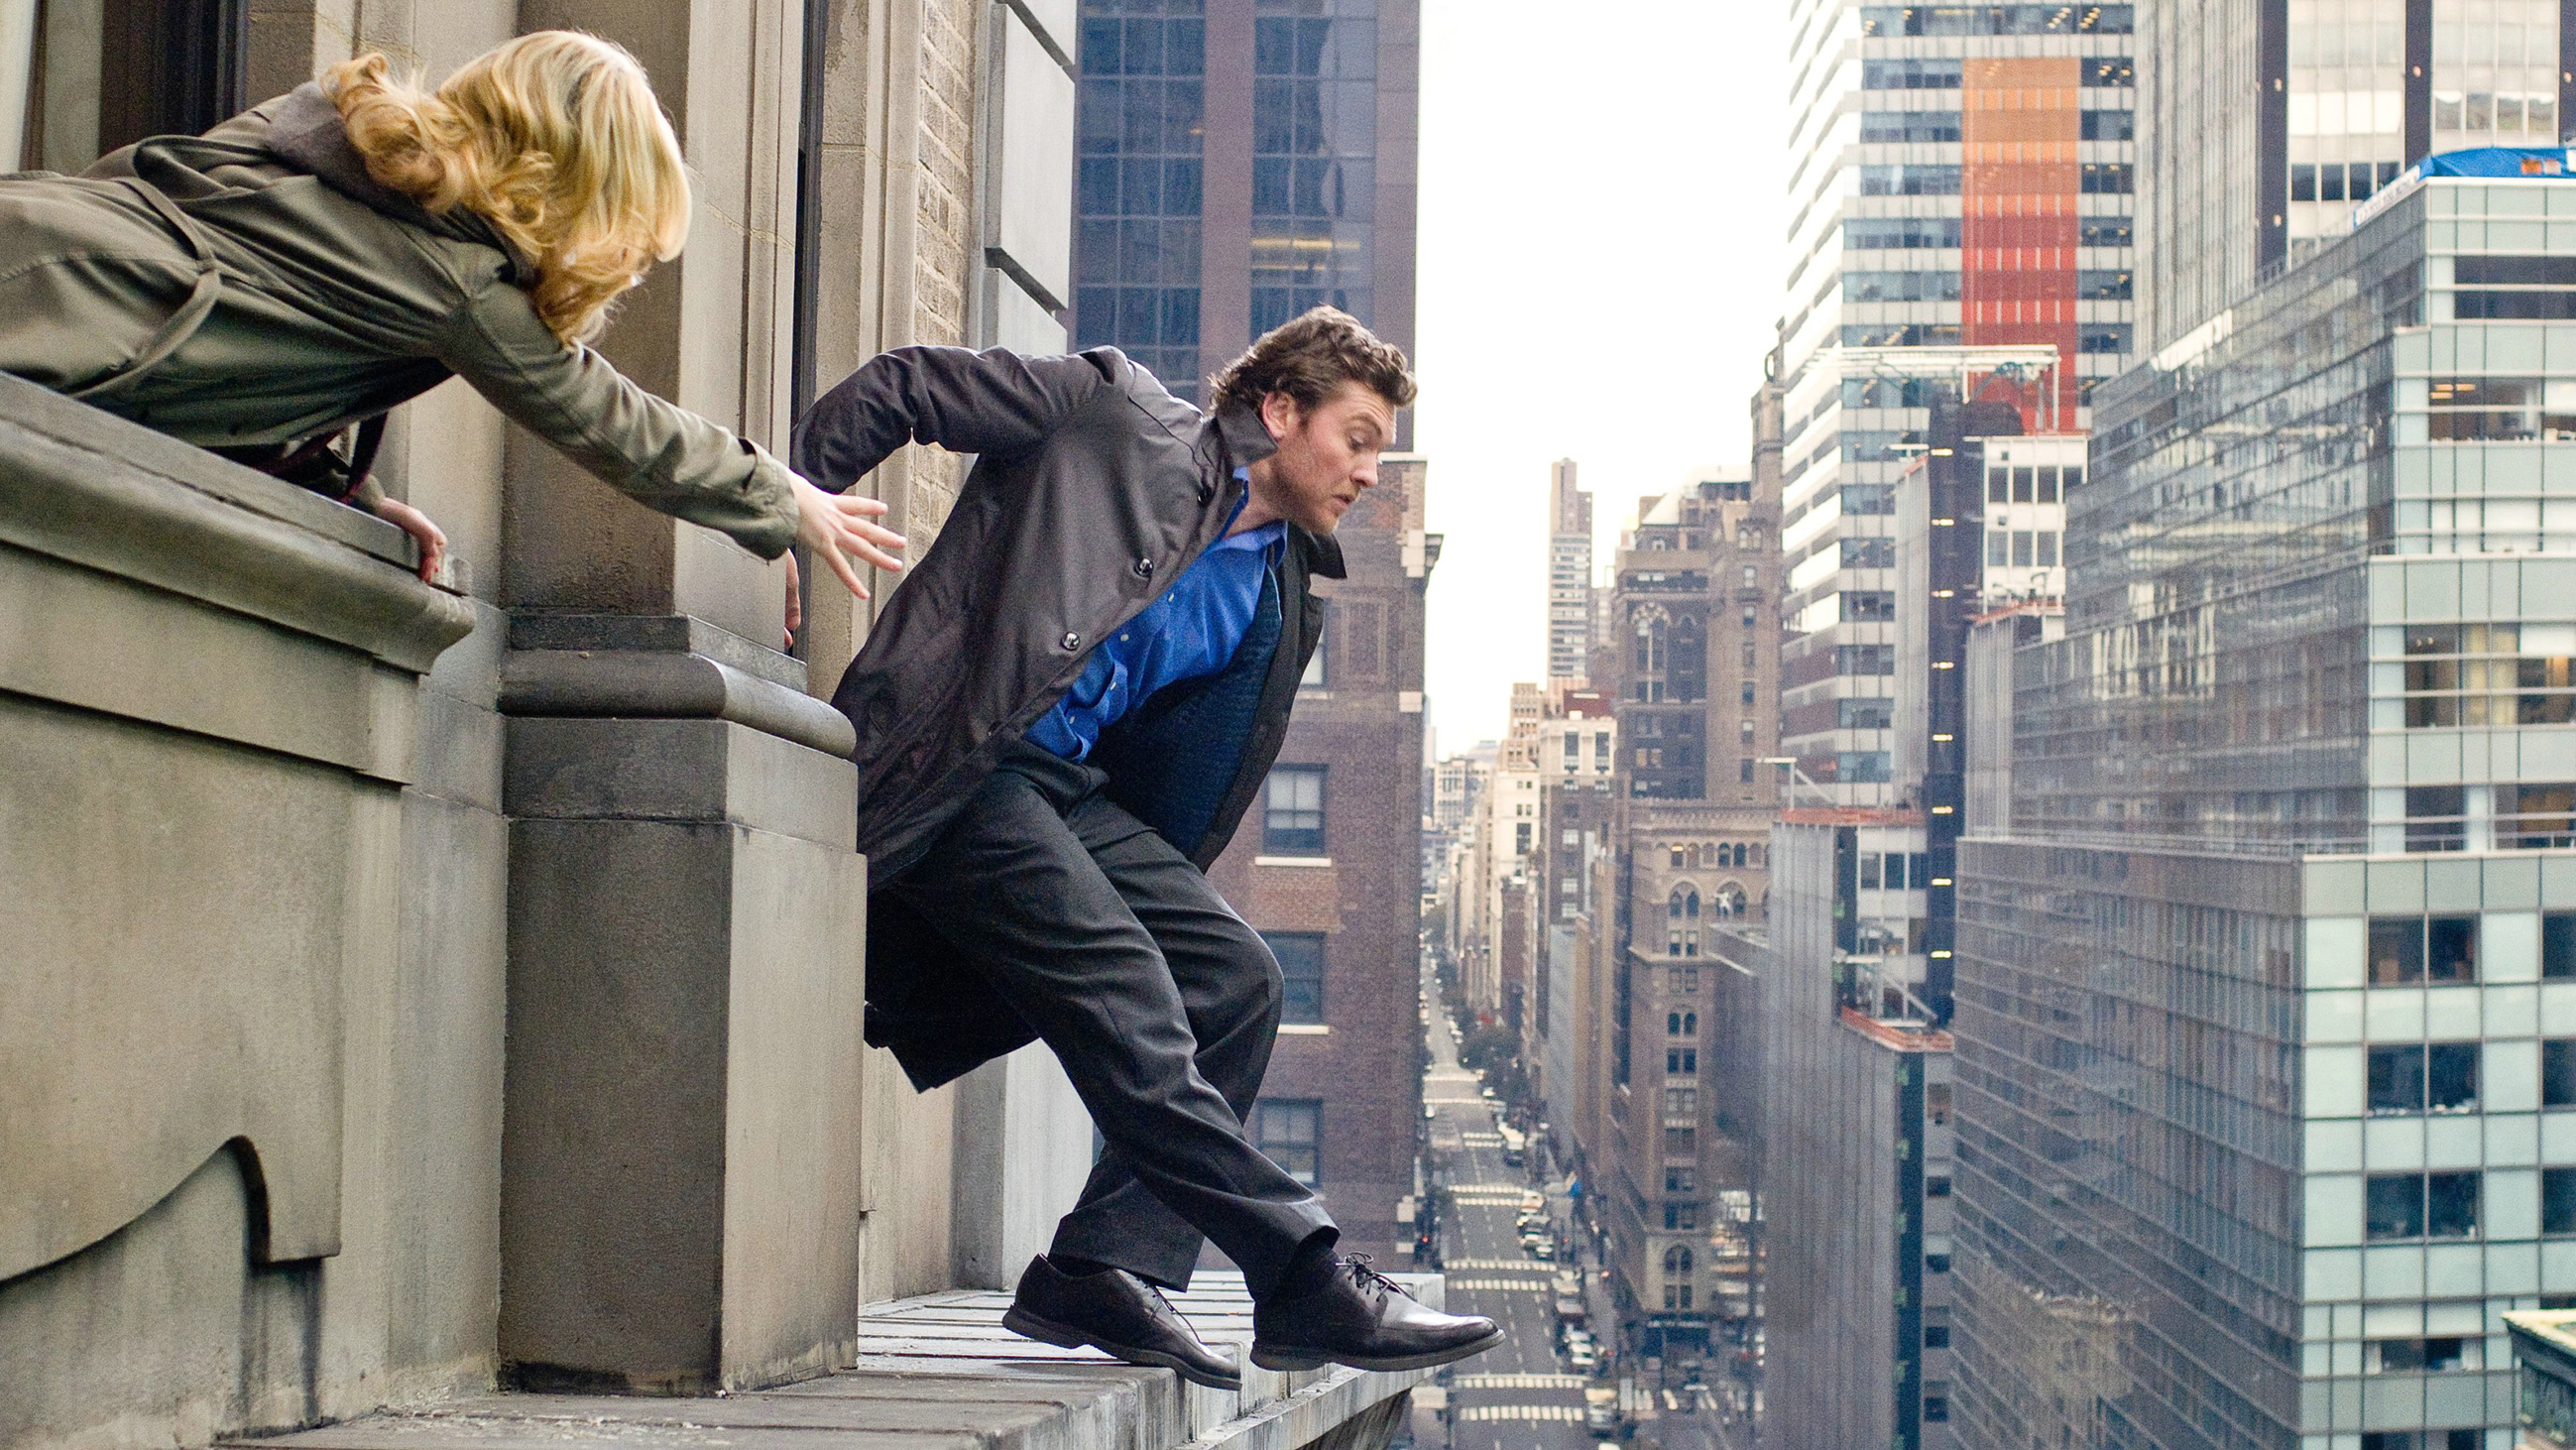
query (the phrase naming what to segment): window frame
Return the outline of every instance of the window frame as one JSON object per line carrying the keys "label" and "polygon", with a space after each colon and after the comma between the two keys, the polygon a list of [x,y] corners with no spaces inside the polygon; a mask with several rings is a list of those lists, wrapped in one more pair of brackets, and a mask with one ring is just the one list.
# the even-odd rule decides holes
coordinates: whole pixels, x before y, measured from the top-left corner
{"label": "window frame", "polygon": [[[1329,793],[1326,766],[1320,764],[1274,763],[1263,787],[1263,853],[1276,856],[1320,858],[1329,855],[1327,836]],[[1277,797],[1283,782],[1312,781],[1314,802],[1310,807],[1295,799],[1283,806]]]}
{"label": "window frame", "polygon": [[[1282,982],[1280,1022],[1284,1025],[1324,1025],[1328,1006],[1326,980],[1329,974],[1329,934],[1320,932],[1258,932],[1280,969]],[[1310,986],[1311,991],[1300,993],[1301,984]],[[1306,954],[1311,947],[1311,971]],[[1310,997],[1311,1007],[1301,1005]],[[1300,970],[1291,971],[1293,960]]]}

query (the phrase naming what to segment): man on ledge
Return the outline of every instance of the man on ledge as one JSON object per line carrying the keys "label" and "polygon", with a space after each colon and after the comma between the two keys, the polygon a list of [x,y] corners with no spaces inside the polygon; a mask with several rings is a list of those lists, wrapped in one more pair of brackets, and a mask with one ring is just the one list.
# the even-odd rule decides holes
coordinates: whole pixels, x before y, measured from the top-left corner
{"label": "man on ledge", "polygon": [[1338,1230],[1314,1196],[1249,1143],[1242,1124],[1263,1078],[1280,1018],[1281,975],[1267,948],[1204,878],[1267,777],[1323,621],[1310,579],[1343,575],[1334,529],[1375,473],[1415,385],[1402,354],[1342,312],[1320,307],[1265,335],[1212,381],[1206,416],[1112,348],[1059,358],[915,347],[878,355],[821,398],[795,428],[794,467],[826,489],[845,489],[909,439],[980,456],[935,543],[888,602],[833,698],[858,731],[858,845],[871,857],[867,1039],[894,1052],[917,1087],[931,1088],[1036,1037],[1056,1052],[1107,1144],[1076,1205],[1020,1280],[1006,1326],[1049,1344],[1091,1346],[1216,1388],[1240,1387],[1235,1365],[1201,1341],[1158,1290],[1186,1288],[1204,1235],[1241,1267],[1256,1303],[1253,1362],[1269,1369],[1430,1367],[1490,1349],[1502,1336],[1493,1320],[1434,1313],[1336,1244]]}

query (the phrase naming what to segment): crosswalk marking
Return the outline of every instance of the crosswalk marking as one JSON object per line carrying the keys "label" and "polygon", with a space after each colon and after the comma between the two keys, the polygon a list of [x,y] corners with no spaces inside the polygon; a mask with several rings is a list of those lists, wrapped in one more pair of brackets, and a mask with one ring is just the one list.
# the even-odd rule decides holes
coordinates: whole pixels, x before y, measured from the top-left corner
{"label": "crosswalk marking", "polygon": [[1533,1292],[1549,1292],[1553,1286],[1550,1280],[1528,1279],[1450,1278],[1445,1281],[1447,1289],[1460,1291]]}
{"label": "crosswalk marking", "polygon": [[1450,1387],[1454,1390],[1493,1389],[1581,1389],[1589,1382],[1582,1376],[1541,1373],[1514,1373],[1506,1372],[1455,1376]]}
{"label": "crosswalk marking", "polygon": [[1456,1258],[1444,1261],[1442,1268],[1447,1271],[1470,1270],[1501,1270],[1520,1271],[1533,1274],[1546,1272],[1545,1266],[1528,1259],[1482,1259]]}
{"label": "crosswalk marking", "polygon": [[1456,1418],[1462,1422],[1522,1421],[1533,1422],[1583,1423],[1584,1407],[1572,1405],[1475,1405],[1462,1407],[1456,1411]]}

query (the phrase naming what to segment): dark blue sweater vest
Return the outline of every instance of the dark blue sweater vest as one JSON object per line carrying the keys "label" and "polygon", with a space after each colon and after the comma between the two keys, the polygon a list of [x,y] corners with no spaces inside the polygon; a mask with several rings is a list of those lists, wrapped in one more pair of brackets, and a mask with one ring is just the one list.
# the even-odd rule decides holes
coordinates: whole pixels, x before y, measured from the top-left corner
{"label": "dark blue sweater vest", "polygon": [[1217,673],[1165,687],[1105,729],[1088,759],[1110,776],[1109,797],[1159,833],[1184,855],[1194,854],[1241,769],[1243,750],[1253,728],[1284,625],[1276,571],[1265,573],[1260,599],[1245,636],[1226,666]]}

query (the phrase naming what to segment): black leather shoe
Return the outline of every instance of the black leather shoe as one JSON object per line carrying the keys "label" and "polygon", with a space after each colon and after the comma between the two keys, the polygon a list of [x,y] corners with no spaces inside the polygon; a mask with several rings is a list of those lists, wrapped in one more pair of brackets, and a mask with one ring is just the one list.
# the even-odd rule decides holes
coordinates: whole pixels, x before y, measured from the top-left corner
{"label": "black leather shoe", "polygon": [[1066,1275],[1042,1255],[1034,1257],[1018,1283],[1013,1304],[1003,1317],[1004,1327],[1024,1337],[1065,1348],[1096,1347],[1125,1362],[1171,1369],[1190,1382],[1216,1389],[1240,1391],[1242,1377],[1229,1359],[1205,1344],[1156,1288],[1126,1271],[1110,1268],[1084,1275]]}
{"label": "black leather shoe", "polygon": [[1338,1258],[1327,1286],[1294,1298],[1273,1298],[1255,1303],[1253,1363],[1271,1370],[1308,1370],[1329,1362],[1375,1371],[1417,1369],[1448,1363],[1488,1350],[1503,1340],[1503,1331],[1493,1320],[1479,1316],[1453,1316],[1427,1309],[1391,1280],[1370,1268],[1368,1255],[1354,1254]]}

